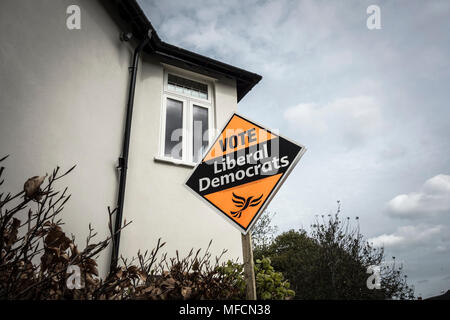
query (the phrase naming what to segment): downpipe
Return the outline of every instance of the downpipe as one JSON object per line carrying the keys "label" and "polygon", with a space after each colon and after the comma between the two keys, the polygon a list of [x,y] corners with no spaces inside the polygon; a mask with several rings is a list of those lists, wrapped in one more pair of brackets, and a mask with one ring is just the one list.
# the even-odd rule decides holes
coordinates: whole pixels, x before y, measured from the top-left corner
{"label": "downpipe", "polygon": [[[113,241],[112,251],[110,263],[110,272],[113,272],[117,266],[119,257],[120,235],[121,234],[120,230],[122,226],[123,212],[125,196],[127,173],[131,130],[134,101],[137,74],[139,61],[142,50],[148,45],[152,36],[152,30],[150,29],[147,35],[134,50],[132,66],[129,69],[131,73],[128,96],[127,109],[125,127],[122,150],[122,155],[119,160],[120,175],[116,217],[113,237],[112,241]],[[129,33],[121,35],[121,41],[129,41],[133,36]]]}

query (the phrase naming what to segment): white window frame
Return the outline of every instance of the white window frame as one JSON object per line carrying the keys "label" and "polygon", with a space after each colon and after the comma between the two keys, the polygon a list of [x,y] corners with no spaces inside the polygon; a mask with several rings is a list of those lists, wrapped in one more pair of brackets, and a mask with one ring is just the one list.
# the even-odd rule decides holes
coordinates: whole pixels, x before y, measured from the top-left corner
{"label": "white window frame", "polygon": [[[184,161],[185,155],[187,148],[187,136],[188,132],[187,131],[186,124],[188,117],[187,113],[188,111],[188,101],[177,96],[169,94],[163,94],[162,116],[161,121],[161,133],[160,131],[161,140],[159,154],[160,158],[170,159],[174,161]],[[175,100],[182,103],[183,114],[182,119],[183,128],[182,133],[183,137],[182,144],[182,159],[178,159],[170,157],[165,155],[165,142],[166,124],[166,120],[167,100],[170,99]]]}
{"label": "white window frame", "polygon": [[[193,167],[197,164],[193,160],[193,109],[194,105],[208,109],[208,134],[209,144],[213,142],[215,129],[214,120],[215,111],[213,102],[214,100],[214,96],[213,83],[179,72],[175,72],[171,70],[164,70],[164,77],[160,125],[160,132],[159,155],[155,157],[155,160]],[[165,143],[166,119],[167,99],[171,99],[182,102],[183,106],[183,126],[182,159],[173,158],[165,155]],[[201,83],[206,84],[208,88],[208,99],[203,99],[181,93],[168,90],[168,74],[171,74]]]}
{"label": "white window frame", "polygon": [[[173,94],[190,99],[192,99],[198,101],[203,101],[212,104],[213,99],[212,98],[213,96],[212,83],[199,78],[196,78],[186,74],[178,72],[175,72],[171,70],[165,70],[164,75],[164,93],[168,93]],[[188,95],[174,91],[169,90],[168,87],[168,74],[172,74],[176,76],[190,80],[207,85],[208,91],[208,99],[204,99]]]}

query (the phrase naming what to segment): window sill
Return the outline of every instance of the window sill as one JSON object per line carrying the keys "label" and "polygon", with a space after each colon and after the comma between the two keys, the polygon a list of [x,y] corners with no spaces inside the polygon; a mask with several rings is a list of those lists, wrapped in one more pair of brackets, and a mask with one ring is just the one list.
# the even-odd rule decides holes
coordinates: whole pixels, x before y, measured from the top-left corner
{"label": "window sill", "polygon": [[162,156],[155,156],[154,159],[157,162],[167,163],[170,164],[187,167],[192,168],[193,168],[198,164],[191,162],[184,161],[182,160],[178,160]]}

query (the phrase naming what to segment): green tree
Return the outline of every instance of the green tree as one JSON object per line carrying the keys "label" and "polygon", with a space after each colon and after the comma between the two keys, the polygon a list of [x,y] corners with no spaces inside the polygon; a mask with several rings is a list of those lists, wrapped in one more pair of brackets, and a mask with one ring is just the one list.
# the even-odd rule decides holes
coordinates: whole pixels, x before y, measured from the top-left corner
{"label": "green tree", "polygon": [[[402,266],[397,266],[394,261],[389,264],[384,264],[384,248],[373,248],[364,238],[359,231],[359,225],[353,228],[348,217],[343,222],[340,218],[340,208],[338,207],[337,213],[317,220],[309,233],[304,230],[290,230],[279,235],[268,245],[255,247],[254,255],[256,260],[265,257],[270,257],[273,267],[278,271],[282,272],[289,281],[297,299],[414,299],[413,290],[407,283]],[[380,271],[381,287],[377,289],[369,289],[367,282],[371,274],[367,273],[370,266],[378,266]]]}
{"label": "green tree", "polygon": [[295,293],[290,287],[289,281],[285,280],[283,275],[281,272],[277,272],[271,264],[271,260],[265,256],[264,258],[256,260],[255,269],[255,279],[256,283],[257,295],[258,299],[265,300],[285,300],[290,299],[294,297]]}
{"label": "green tree", "polygon": [[[288,300],[294,298],[295,292],[290,287],[290,283],[286,280],[281,272],[278,272],[272,267],[270,258],[264,258],[255,260],[255,275],[257,298],[261,300]],[[217,268],[218,273],[226,278],[228,282],[232,284],[238,294],[231,297],[235,299],[245,299],[246,292],[246,283],[243,265],[233,261],[227,261],[226,264]]]}
{"label": "green tree", "polygon": [[275,214],[268,211],[265,211],[260,217],[257,222],[252,229],[251,233],[253,246],[257,248],[266,248],[275,238],[276,234],[278,231],[278,227],[273,225],[272,221],[275,215]]}

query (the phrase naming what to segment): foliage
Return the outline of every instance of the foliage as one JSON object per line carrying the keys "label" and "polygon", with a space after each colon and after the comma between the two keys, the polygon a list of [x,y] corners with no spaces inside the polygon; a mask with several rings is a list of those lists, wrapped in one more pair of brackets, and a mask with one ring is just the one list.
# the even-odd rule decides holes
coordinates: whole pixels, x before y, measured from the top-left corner
{"label": "foliage", "polygon": [[246,284],[243,265],[233,261],[229,260],[226,264],[218,268],[217,271],[222,274],[233,283],[233,285],[236,289],[236,295],[231,298],[234,299],[245,299],[246,295]]}
{"label": "foliage", "polygon": [[[291,287],[296,293],[295,298],[310,298],[302,295],[305,290],[304,283],[314,283],[314,274],[315,262],[314,255],[317,251],[317,245],[307,236],[305,232],[297,232],[292,230],[284,233],[275,238],[271,245],[266,248],[256,248],[254,252],[255,259],[260,259],[265,256],[270,257],[273,266],[279,271],[290,281]],[[311,291],[318,287],[320,283],[315,283]]]}
{"label": "foliage", "polygon": [[264,258],[256,260],[255,269],[255,275],[257,292],[257,296],[259,299],[266,300],[270,299],[275,300],[286,300],[292,298],[295,294],[294,290],[289,289],[290,285],[288,281],[284,279],[282,272],[276,272],[271,264],[271,260],[265,257]]}
{"label": "foliage", "polygon": [[[292,298],[295,294],[294,290],[290,290],[290,285],[288,281],[284,279],[282,273],[276,272],[272,266],[269,258],[257,259],[255,265],[255,279],[258,299],[265,300],[286,300]],[[224,274],[228,279],[232,281],[237,289],[238,295],[231,297],[234,299],[244,299],[246,294],[246,285],[243,267],[243,265],[229,260],[226,265],[219,268],[219,272]]]}
{"label": "foliage", "polygon": [[[55,297],[64,297],[72,294],[67,292],[65,284],[67,267],[71,265],[77,265],[84,270],[84,282],[91,284],[98,284],[95,278],[98,274],[96,262],[93,257],[106,248],[110,238],[91,244],[91,240],[95,234],[90,230],[85,249],[81,250],[74,244],[74,240],[67,237],[61,229],[62,222],[56,218],[70,197],[67,193],[67,188],[62,192],[54,191],[53,184],[71,171],[74,167],[63,174],[59,175],[59,168],[55,169],[49,177],[46,186],[41,190],[41,185],[46,177],[34,177],[27,180],[24,186],[24,190],[14,195],[4,192],[0,192],[0,299],[51,299]],[[5,167],[0,167],[0,178],[3,173]],[[89,292],[82,292],[88,297]]]}
{"label": "foliage", "polygon": [[273,225],[272,222],[275,213],[271,213],[266,210],[260,217],[252,229],[251,233],[253,246],[255,248],[265,248],[273,241],[278,230],[278,227]]}
{"label": "foliage", "polygon": [[[138,253],[138,265],[129,264],[123,260],[124,266],[117,272],[126,271],[132,269],[136,272],[131,277],[135,282],[129,283],[121,289],[122,299],[178,300],[195,299],[203,300],[208,299],[235,299],[241,296],[241,289],[236,285],[235,278],[222,271],[226,264],[219,264],[220,256],[215,259],[215,263],[211,264],[212,259],[209,249],[211,241],[204,254],[200,255],[201,249],[194,254],[192,249],[187,256],[179,259],[178,250],[175,258],[167,259],[167,254],[163,255],[155,268],[153,264],[156,260],[156,255],[154,250],[150,255]],[[129,279],[130,275],[124,275],[123,279]],[[156,249],[161,247],[159,241]],[[227,251],[223,250],[222,255]],[[121,275],[115,275],[120,278]]]}
{"label": "foliage", "polygon": [[[194,255],[193,249],[182,259],[176,251],[176,257],[168,259],[165,253],[158,259],[158,254],[164,244],[160,240],[152,251],[138,252],[137,257],[129,260],[121,258],[122,264],[110,272],[104,280],[99,277],[96,259],[100,253],[108,247],[114,234],[111,225],[112,218],[116,211],[108,209],[110,234],[106,239],[92,243],[96,235],[91,225],[84,249],[79,249],[74,237],[68,238],[62,228],[62,222],[58,217],[70,197],[67,193],[67,188],[60,192],[54,190],[55,183],[68,174],[73,168],[62,174],[57,167],[50,176],[34,177],[27,180],[22,191],[12,195],[8,192],[0,191],[0,299],[110,299],[114,300],[129,299],[150,299],[154,300],[177,299],[229,299],[242,297],[242,279],[237,278],[241,269],[234,270],[224,269],[225,264],[219,264],[220,255],[213,264],[208,245],[203,255],[199,249]],[[72,281],[72,274],[68,272],[70,266],[77,266],[80,271],[80,288],[71,290],[67,283]],[[0,166],[0,186],[4,183],[1,178],[5,168]],[[7,158],[0,159],[0,163]]]}
{"label": "foliage", "polygon": [[[290,282],[295,293],[295,299],[414,299],[413,290],[407,283],[402,264],[398,266],[394,263],[384,264],[384,248],[375,248],[370,245],[359,232],[359,226],[352,228],[348,217],[344,222],[339,218],[340,209],[339,205],[337,213],[326,218],[322,216],[322,221],[317,220],[309,234],[304,230],[291,230],[276,237],[272,243],[264,248],[256,248],[254,255],[257,259],[263,256],[270,257],[276,270],[281,271]],[[380,266],[381,276],[381,289],[368,289],[367,282],[370,275],[367,271],[369,266]]]}

